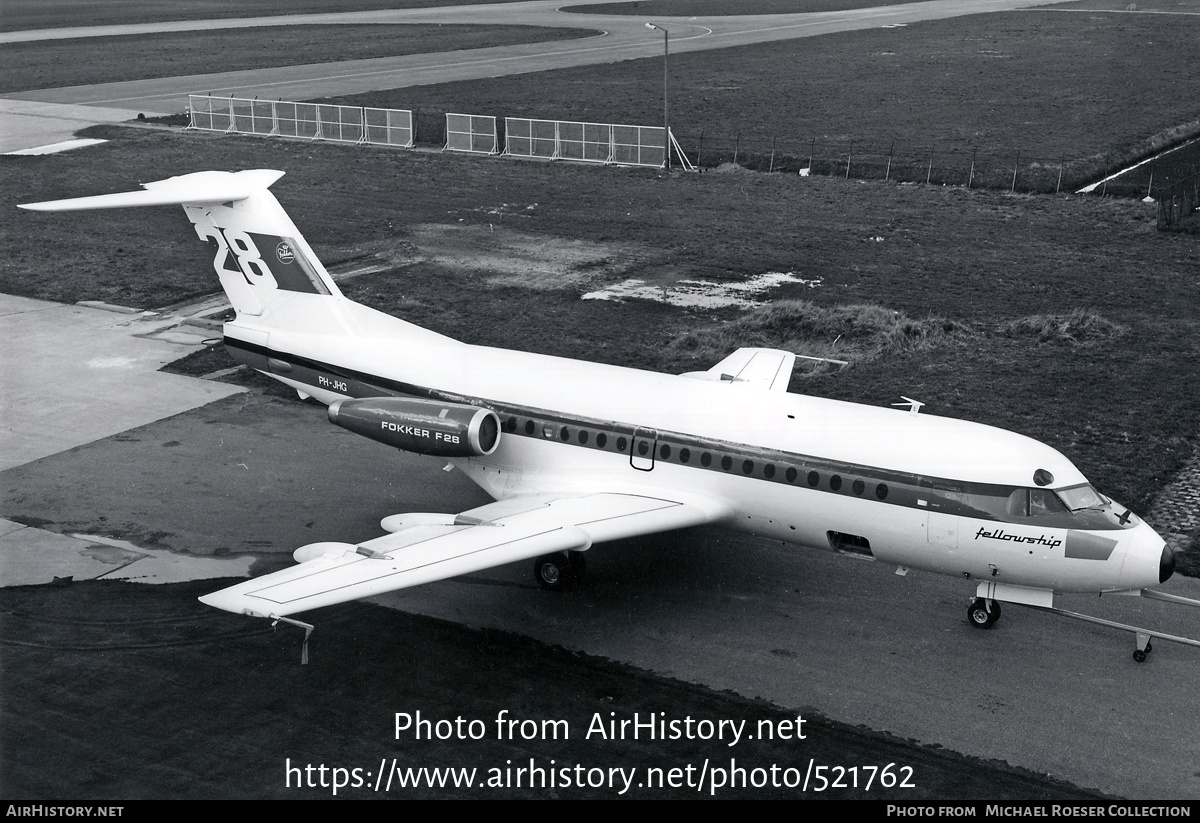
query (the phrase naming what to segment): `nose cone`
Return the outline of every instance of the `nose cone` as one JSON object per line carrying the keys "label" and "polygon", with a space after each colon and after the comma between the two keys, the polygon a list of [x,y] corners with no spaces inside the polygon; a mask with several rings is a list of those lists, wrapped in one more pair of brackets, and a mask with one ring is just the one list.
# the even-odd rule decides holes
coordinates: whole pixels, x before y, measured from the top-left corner
{"label": "nose cone", "polygon": [[1128,533],[1129,542],[1126,549],[1126,555],[1120,576],[1121,585],[1130,589],[1140,589],[1160,583],[1170,577],[1174,570],[1175,560],[1173,552],[1165,545],[1165,541],[1147,524],[1143,522]]}
{"label": "nose cone", "polygon": [[1175,569],[1175,555],[1172,549],[1168,546],[1164,545],[1161,555],[1159,565],[1159,582],[1164,583],[1171,577]]}

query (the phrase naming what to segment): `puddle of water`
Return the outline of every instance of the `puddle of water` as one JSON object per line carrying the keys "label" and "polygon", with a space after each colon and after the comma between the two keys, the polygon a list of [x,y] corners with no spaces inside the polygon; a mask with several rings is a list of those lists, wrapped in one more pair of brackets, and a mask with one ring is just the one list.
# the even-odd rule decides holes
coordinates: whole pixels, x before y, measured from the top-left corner
{"label": "puddle of water", "polygon": [[604,289],[585,293],[581,298],[587,300],[609,300],[640,299],[653,300],[684,308],[720,308],[729,307],[752,308],[766,301],[768,292],[784,284],[793,283],[815,288],[821,284],[821,278],[803,279],[790,272],[767,272],[733,284],[699,280],[680,280],[667,285],[653,285],[639,279],[629,279]]}

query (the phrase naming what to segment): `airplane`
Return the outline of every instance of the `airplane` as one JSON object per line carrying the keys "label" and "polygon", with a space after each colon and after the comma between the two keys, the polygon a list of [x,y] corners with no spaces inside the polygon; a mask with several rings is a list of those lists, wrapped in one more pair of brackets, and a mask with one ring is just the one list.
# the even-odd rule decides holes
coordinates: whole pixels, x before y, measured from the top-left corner
{"label": "airplane", "polygon": [[551,590],[569,587],[584,573],[584,555],[594,544],[710,523],[781,541],[858,555],[897,566],[955,576],[976,584],[966,617],[974,627],[989,628],[1000,618],[1002,602],[1034,607],[1135,633],[1135,660],[1144,661],[1155,637],[1199,647],[1200,642],[1054,608],[1056,593],[1128,594],[1200,607],[1200,602],[1150,589],[1172,577],[1175,554],[1147,523],[1097,491],[1064,455],[1037,440],[995,427],[922,413],[920,403],[907,399],[900,410],[788,393],[795,353],[742,347],[706,371],[672,375],[530,353],[465,344],[347,299],[269,190],[284,172],[261,170],[202,171],[144,184],[142,190],[30,204],[23,209],[46,211],[180,205],[212,253],[212,265],[237,315],[223,327],[223,343],[236,360],[326,405],[330,422],[397,449],[445,458],[496,500],[463,513],[399,513],[382,519],[383,536],[360,543],[320,542],[295,549],[297,565],[202,596],[201,602],[235,613],[296,624],[310,633],[313,627],[290,615],[531,558],[537,584]]}

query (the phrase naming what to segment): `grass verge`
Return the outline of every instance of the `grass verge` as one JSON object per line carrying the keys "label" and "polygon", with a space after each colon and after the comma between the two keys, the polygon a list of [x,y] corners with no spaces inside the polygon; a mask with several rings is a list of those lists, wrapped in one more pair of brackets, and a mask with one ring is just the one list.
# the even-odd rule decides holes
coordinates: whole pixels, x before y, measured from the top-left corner
{"label": "grass verge", "polygon": [[373,25],[282,26],[221,30],[218,37],[210,31],[201,31],[37,41],[0,46],[0,93],[146,79],[255,69],[264,67],[313,64],[572,39],[599,34],[594,30],[521,26],[417,25]]}
{"label": "grass verge", "polygon": [[0,21],[0,31],[14,31],[71,26],[89,26],[135,24],[150,22],[244,18],[254,16],[353,12],[386,9],[401,9],[513,2],[518,0],[193,0],[185,4],[170,0],[105,0],[101,2],[80,3],[76,0],[5,0]]}

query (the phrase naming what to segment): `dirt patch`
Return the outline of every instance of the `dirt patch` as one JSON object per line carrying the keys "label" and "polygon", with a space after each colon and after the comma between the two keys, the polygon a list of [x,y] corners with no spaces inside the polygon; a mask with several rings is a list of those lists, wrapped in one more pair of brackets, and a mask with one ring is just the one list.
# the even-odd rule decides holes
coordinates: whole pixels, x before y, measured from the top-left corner
{"label": "dirt patch", "polygon": [[[366,267],[368,259],[392,269],[401,269],[420,264],[433,264],[484,277],[489,285],[522,287],[537,290],[581,290],[619,280],[632,270],[657,263],[664,255],[636,243],[608,243],[529,233],[493,223],[485,225],[459,224],[424,224],[410,227],[401,238],[391,241],[379,241],[356,248],[354,254],[344,250],[358,265]],[[536,204],[503,206],[479,210],[486,215],[521,213],[536,209]]]}

